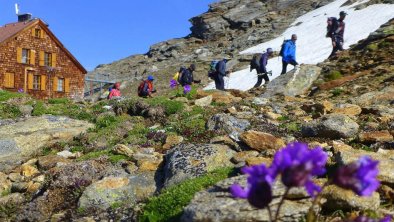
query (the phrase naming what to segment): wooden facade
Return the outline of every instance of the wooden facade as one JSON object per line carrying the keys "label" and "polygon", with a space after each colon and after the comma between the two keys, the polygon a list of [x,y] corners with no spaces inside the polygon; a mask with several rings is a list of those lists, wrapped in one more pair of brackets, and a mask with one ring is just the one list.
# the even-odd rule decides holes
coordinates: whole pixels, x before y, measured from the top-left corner
{"label": "wooden facade", "polygon": [[17,92],[18,91],[27,93],[38,99],[59,98],[67,97],[68,98],[79,99],[83,97],[84,85],[84,79],[87,72],[84,68],[61,43],[48,28],[46,24],[39,19],[29,20],[29,21],[10,24],[0,27],[0,89]]}

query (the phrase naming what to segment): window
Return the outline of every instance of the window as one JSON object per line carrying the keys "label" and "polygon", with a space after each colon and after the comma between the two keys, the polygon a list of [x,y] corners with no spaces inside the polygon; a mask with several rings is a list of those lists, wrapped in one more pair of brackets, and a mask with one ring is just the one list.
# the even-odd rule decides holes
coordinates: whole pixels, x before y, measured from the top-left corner
{"label": "window", "polygon": [[44,65],[47,66],[52,67],[52,53],[44,53]]}
{"label": "window", "polygon": [[7,88],[15,88],[14,79],[15,81],[14,77],[14,73],[5,73],[5,80],[4,87]]}
{"label": "window", "polygon": [[28,49],[22,49],[22,56],[21,60],[22,58],[21,62],[25,64],[30,64],[31,51]]}
{"label": "window", "polygon": [[41,76],[39,75],[34,75],[33,78],[33,89],[36,90],[40,90],[41,88]]}
{"label": "window", "polygon": [[64,79],[62,78],[58,78],[57,87],[57,91],[59,92],[63,92],[64,90]]}
{"label": "window", "polygon": [[34,32],[34,37],[39,38],[41,38],[41,30],[39,29],[35,29]]}

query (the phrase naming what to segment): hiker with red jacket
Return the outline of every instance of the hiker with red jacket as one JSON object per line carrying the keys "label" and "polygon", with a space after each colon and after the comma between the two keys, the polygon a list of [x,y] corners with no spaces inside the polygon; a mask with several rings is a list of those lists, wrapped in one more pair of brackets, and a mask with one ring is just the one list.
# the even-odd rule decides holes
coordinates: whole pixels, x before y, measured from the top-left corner
{"label": "hiker with red jacket", "polygon": [[345,26],[344,20],[347,14],[346,12],[342,11],[339,13],[340,17],[337,21],[337,19],[333,17],[328,19],[327,37],[331,37],[333,49],[329,57],[330,58],[336,55],[337,51],[343,51],[344,36]]}
{"label": "hiker with red jacket", "polygon": [[149,75],[147,79],[147,80],[142,81],[138,88],[138,96],[143,97],[153,97],[152,94],[153,93],[157,91],[155,89],[154,91],[153,85],[154,77],[151,75]]}
{"label": "hiker with red jacket", "polygon": [[120,83],[118,82],[116,83],[115,83],[108,96],[108,99],[113,99],[121,97],[120,87]]}

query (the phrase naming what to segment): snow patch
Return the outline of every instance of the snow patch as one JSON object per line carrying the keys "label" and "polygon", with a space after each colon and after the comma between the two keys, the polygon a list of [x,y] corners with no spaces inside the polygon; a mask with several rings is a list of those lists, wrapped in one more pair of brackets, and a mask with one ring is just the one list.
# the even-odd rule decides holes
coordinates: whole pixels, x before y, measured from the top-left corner
{"label": "snow patch", "polygon": [[[350,45],[354,44],[363,39],[367,38],[370,33],[376,30],[383,24],[387,22],[394,17],[394,4],[378,4],[372,5],[360,10],[355,10],[355,7],[370,0],[363,0],[347,6],[341,6],[348,0],[337,0],[327,5],[305,14],[296,19],[286,31],[276,38],[242,51],[241,54],[246,54],[261,53],[270,47],[279,52],[284,39],[289,39],[293,33],[298,35],[296,57],[299,64],[316,64],[325,60],[330,54],[332,50],[331,40],[325,37],[326,31],[326,22],[328,17],[339,17],[339,11],[346,11],[348,14],[345,20],[344,48],[347,49]],[[250,72],[249,69],[250,68],[238,71],[231,74],[229,79],[225,78],[225,88],[245,90],[252,88],[257,81],[257,76],[256,71]],[[268,60],[267,70],[272,70],[273,73],[269,80],[271,80],[279,76],[282,68],[282,64],[281,57],[276,57]],[[204,89],[214,89],[215,85],[213,81]],[[293,66],[289,65],[287,71],[291,70]]]}

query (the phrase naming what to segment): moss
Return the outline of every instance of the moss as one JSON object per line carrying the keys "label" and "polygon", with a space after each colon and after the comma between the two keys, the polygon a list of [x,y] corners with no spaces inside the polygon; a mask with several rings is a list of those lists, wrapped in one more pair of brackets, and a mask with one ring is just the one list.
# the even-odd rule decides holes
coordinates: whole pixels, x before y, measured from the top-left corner
{"label": "moss", "polygon": [[154,221],[178,221],[182,213],[183,209],[191,200],[196,193],[209,187],[224,179],[228,178],[231,175],[233,175],[234,171],[232,168],[223,168],[214,171],[204,176],[188,180],[183,182],[178,185],[165,189],[161,191],[160,195],[150,198],[145,206],[144,205],[143,212],[139,217],[139,221],[147,222]]}
{"label": "moss", "polygon": [[369,51],[375,51],[379,48],[377,43],[372,43],[368,45],[367,48]]}
{"label": "moss", "polygon": [[88,153],[78,158],[77,160],[82,161],[91,159],[95,159],[105,155],[109,156],[108,155],[110,154],[110,150],[100,150],[102,151],[97,151]]}
{"label": "moss", "polygon": [[335,80],[343,77],[340,71],[334,71],[336,70],[332,71],[327,75],[325,76],[326,80],[331,81],[331,80]]}
{"label": "moss", "polygon": [[0,90],[0,102],[3,102],[13,98],[19,98],[27,96],[25,95],[27,94],[17,93],[11,92],[3,90]]}
{"label": "moss", "polygon": [[289,117],[287,116],[281,116],[276,119],[279,121],[285,121],[289,120]]}
{"label": "moss", "polygon": [[336,88],[330,92],[334,95],[332,96],[338,96],[342,94],[343,92],[343,90],[339,88]]}

